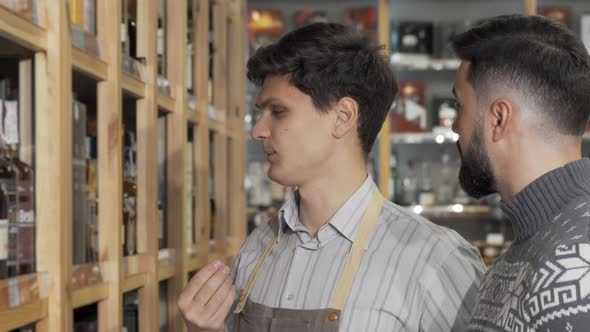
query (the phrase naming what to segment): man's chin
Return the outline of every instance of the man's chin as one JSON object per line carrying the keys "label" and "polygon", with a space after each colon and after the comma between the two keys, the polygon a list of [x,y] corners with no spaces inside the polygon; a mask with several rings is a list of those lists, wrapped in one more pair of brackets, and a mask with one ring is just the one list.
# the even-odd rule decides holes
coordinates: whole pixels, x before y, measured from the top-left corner
{"label": "man's chin", "polygon": [[461,187],[466,194],[476,199],[480,199],[489,195],[496,193],[495,186],[492,179],[489,175],[483,174],[474,174],[462,167],[459,173],[459,182]]}
{"label": "man's chin", "polygon": [[282,185],[285,186],[285,180],[277,166],[271,164],[271,165],[268,170],[267,175],[272,181]]}

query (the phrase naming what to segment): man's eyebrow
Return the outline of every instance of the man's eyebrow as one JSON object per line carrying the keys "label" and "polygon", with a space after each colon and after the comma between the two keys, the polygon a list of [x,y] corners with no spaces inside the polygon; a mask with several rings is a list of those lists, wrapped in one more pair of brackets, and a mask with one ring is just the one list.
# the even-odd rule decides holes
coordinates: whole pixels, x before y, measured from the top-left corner
{"label": "man's eyebrow", "polygon": [[269,104],[276,103],[276,104],[283,105],[280,100],[274,97],[270,97],[260,103],[260,106],[257,102],[255,105],[257,108],[262,109],[266,108]]}

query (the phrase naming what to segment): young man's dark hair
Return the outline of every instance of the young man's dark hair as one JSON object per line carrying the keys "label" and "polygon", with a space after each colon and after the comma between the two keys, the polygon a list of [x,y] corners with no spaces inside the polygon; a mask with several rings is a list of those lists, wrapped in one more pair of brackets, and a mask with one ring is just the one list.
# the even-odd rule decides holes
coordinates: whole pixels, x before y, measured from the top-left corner
{"label": "young man's dark hair", "polygon": [[512,15],[493,18],[456,37],[452,46],[462,60],[453,91],[461,110],[453,126],[459,137],[458,146],[462,161],[459,180],[466,192],[477,198],[497,191],[502,197],[501,208],[513,226],[515,239],[511,247],[489,269],[484,278],[470,324],[469,331],[587,331],[590,325],[590,160],[582,157],[582,138],[590,113],[590,57],[582,42],[568,29],[543,17]]}
{"label": "young man's dark hair", "polygon": [[364,153],[369,153],[398,90],[391,65],[387,56],[381,52],[381,47],[374,46],[367,37],[344,25],[332,23],[315,23],[288,33],[276,44],[260,48],[248,62],[248,78],[259,87],[267,77],[273,75],[288,75],[291,84],[312,98],[314,105],[321,111],[327,111],[333,103],[344,97],[352,97],[359,105],[359,119],[358,132]]}
{"label": "young man's dark hair", "polygon": [[468,75],[468,80],[478,94],[485,94],[487,90],[502,86],[515,90],[524,95],[540,114],[543,121],[548,122],[542,127],[554,129],[546,134],[559,134],[569,136],[583,134],[590,114],[590,58],[584,45],[574,33],[563,25],[540,16],[507,15],[498,17],[477,26],[465,33],[458,35],[452,42],[452,47],[460,58],[471,63]]}

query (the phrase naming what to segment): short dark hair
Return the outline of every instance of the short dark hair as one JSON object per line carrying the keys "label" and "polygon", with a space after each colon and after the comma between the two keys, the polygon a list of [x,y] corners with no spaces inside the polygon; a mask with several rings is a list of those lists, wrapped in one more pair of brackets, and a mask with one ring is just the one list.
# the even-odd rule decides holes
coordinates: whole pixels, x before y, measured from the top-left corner
{"label": "short dark hair", "polygon": [[578,136],[583,134],[590,115],[590,58],[584,45],[567,27],[540,16],[506,15],[492,18],[453,38],[451,42],[453,49],[461,59],[470,62],[468,80],[473,86],[476,92],[483,93],[489,87],[504,85],[521,93],[535,102],[536,106],[552,124],[559,134]]}
{"label": "short dark hair", "polygon": [[290,84],[311,97],[315,107],[322,111],[327,111],[329,107],[343,97],[350,97],[359,104],[359,116],[358,133],[365,156],[369,153],[382,126],[388,112],[397,94],[397,87],[392,67],[387,56],[381,52],[382,47],[372,45],[367,37],[344,25],[332,23],[316,23],[295,30],[285,35],[276,43],[258,49],[254,56],[250,58],[247,65],[248,79],[260,87],[269,75],[288,75]]}

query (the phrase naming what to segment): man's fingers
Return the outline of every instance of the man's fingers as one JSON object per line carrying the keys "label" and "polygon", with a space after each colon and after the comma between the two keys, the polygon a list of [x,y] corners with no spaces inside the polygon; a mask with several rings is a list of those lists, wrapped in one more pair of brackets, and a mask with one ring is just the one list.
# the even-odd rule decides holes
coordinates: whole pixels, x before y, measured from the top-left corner
{"label": "man's fingers", "polygon": [[200,290],[207,282],[223,265],[220,261],[214,261],[203,268],[190,280],[180,295],[178,301],[178,306],[182,311],[186,310],[190,306],[192,301]]}
{"label": "man's fingers", "polygon": [[232,285],[229,292],[226,296],[224,301],[218,309],[216,313],[213,315],[212,320],[215,321],[223,320],[224,322],[228,315],[234,302],[237,295],[237,291],[235,287],[235,286]]}
{"label": "man's fingers", "polygon": [[225,301],[228,296],[231,296],[231,291],[233,287],[233,282],[228,275],[223,282],[211,297],[208,302],[204,306],[204,312],[205,316],[213,316],[219,309]]}
{"label": "man's fingers", "polygon": [[228,277],[230,271],[227,266],[223,266],[212,276],[207,281],[199,290],[195,295],[192,301],[194,305],[200,308],[205,308],[207,304],[225,281]]}

